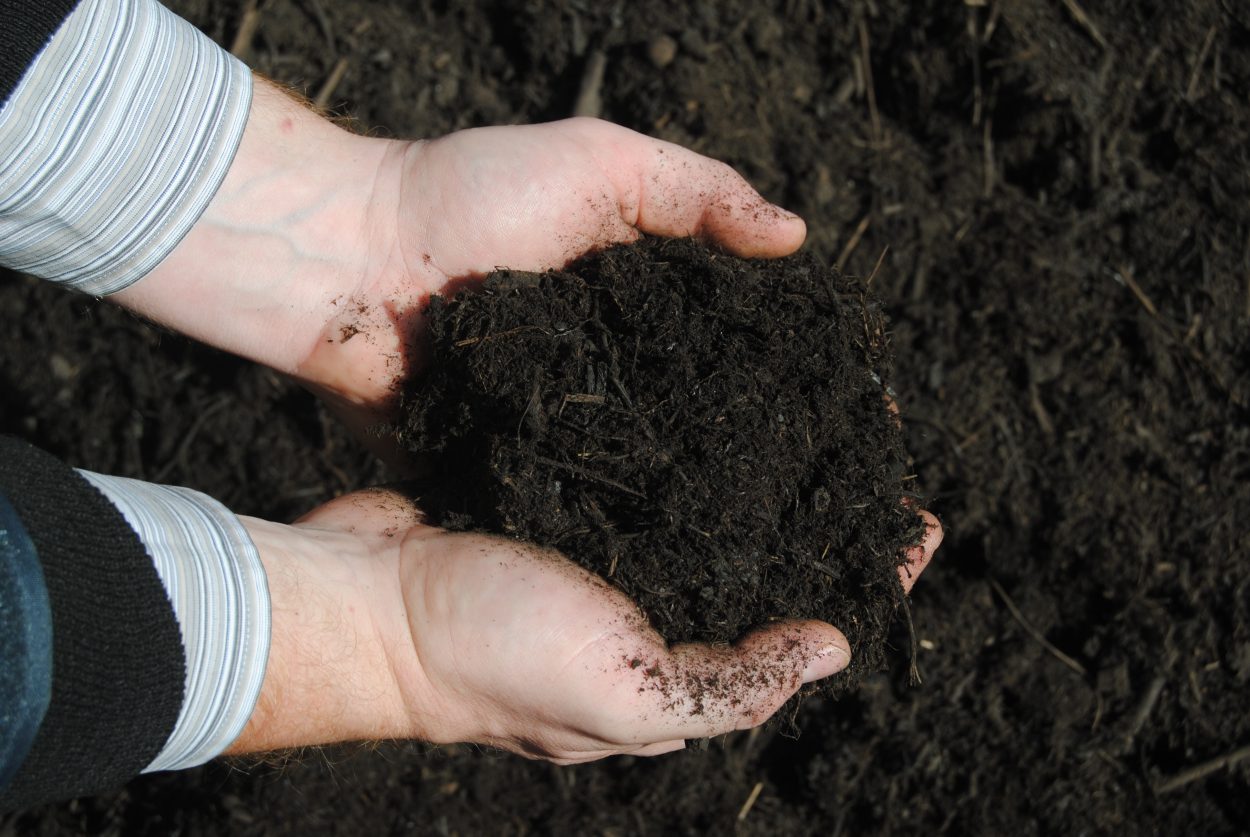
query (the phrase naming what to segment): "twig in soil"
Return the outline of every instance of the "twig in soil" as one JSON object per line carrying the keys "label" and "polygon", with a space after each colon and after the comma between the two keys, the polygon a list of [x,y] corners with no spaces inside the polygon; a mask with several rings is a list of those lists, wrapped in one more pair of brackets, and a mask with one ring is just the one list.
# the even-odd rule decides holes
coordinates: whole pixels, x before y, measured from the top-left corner
{"label": "twig in soil", "polygon": [[1178,329],[1171,326],[1165,321],[1152,301],[1138,285],[1127,268],[1122,268],[1115,271],[1113,275],[1129,288],[1151,317],[1155,319],[1166,337],[1183,350],[1209,375],[1213,383],[1236,405],[1245,407],[1245,399],[1240,393],[1234,392],[1221,373],[1216,369],[1208,358],[1192,343],[1190,338],[1180,334]]}
{"label": "twig in soil", "polygon": [[313,105],[318,111],[325,110],[336,89],[342,80],[349,66],[349,59],[341,56],[336,62],[329,75],[313,99]]}
{"label": "twig in soil", "polygon": [[1029,386],[1030,406],[1044,435],[1048,437],[1053,437],[1055,432],[1054,424],[1041,400],[1039,389],[1035,380],[1030,379]]}
{"label": "twig in soil", "polygon": [[711,532],[698,528],[688,522],[682,524],[689,530],[709,540],[714,539],[713,535]]}
{"label": "twig in soil", "polygon": [[579,466],[569,463],[565,463],[545,457],[535,457],[535,461],[559,469],[567,471],[585,479],[612,487],[637,498],[646,500],[646,496],[624,484],[610,478],[599,475]]}
{"label": "twig in soil", "polygon": [[1041,399],[1041,389],[1038,385],[1039,374],[1038,369],[1038,362],[1030,351],[1025,357],[1026,365],[1029,371],[1029,406],[1033,408],[1033,414],[1036,419],[1041,430],[1048,437],[1055,435],[1055,422],[1050,420],[1050,415]]}
{"label": "twig in soil", "polygon": [[1010,613],[1026,632],[1062,663],[1081,676],[1087,676],[1087,671],[1083,665],[1056,647],[1038,630],[1028,621],[1001,585],[995,579],[990,579],[989,583],[1002,600]]}
{"label": "twig in soil", "polygon": [[1210,775],[1226,768],[1230,768],[1245,760],[1250,759],[1250,746],[1246,746],[1182,771],[1170,779],[1155,785],[1154,790],[1156,794],[1162,795],[1179,789],[1187,785],[1205,778]]}
{"label": "twig in soil", "polygon": [[1151,49],[1137,74],[1137,78],[1123,108],[1124,115],[1122,124],[1111,135],[1105,146],[1105,156],[1109,159],[1114,159],[1117,154],[1118,144],[1126,127],[1131,123],[1138,99],[1142,91],[1149,80],[1152,68],[1162,54],[1162,49],[1156,46]]}
{"label": "twig in soil", "polygon": [[[521,429],[525,426],[526,420],[529,416],[531,411],[538,407],[541,411],[541,400],[542,386],[541,373],[536,373],[532,385],[530,396],[527,400],[525,408],[517,424],[515,433],[519,445],[520,439]],[[540,427],[543,423],[541,416],[537,422]],[[562,404],[560,415],[564,409]]]}
{"label": "twig in soil", "polygon": [[231,54],[238,58],[243,59],[249,50],[258,28],[260,17],[260,10],[257,0],[247,0],[235,37],[230,48]]}
{"label": "twig in soil", "polygon": [[497,338],[505,337],[531,330],[535,330],[547,334],[551,333],[540,326],[532,325],[526,325],[500,332],[491,333],[484,336],[466,338],[455,341],[453,345],[457,348],[462,348],[491,340]]}
{"label": "twig in soil", "polygon": [[916,632],[908,598],[905,594],[902,601],[909,637],[910,648],[909,655],[909,685],[914,686],[920,685],[923,681],[918,668],[918,648],[919,644]]}
{"label": "twig in soil", "polygon": [[[1101,181],[1101,175],[1104,141],[1103,137],[1107,119],[1096,121],[1089,133],[1089,164],[1088,168],[1089,186],[1090,190],[1097,190]],[[1096,78],[1096,87],[1100,94],[1106,91],[1113,70],[1115,66],[1115,56],[1109,50],[1104,56]]]}
{"label": "twig in soil", "polygon": [[202,429],[211,418],[229,403],[224,396],[211,403],[201,411],[189,429],[183,436],[173,455],[151,476],[151,482],[160,483],[180,464],[185,464],[187,453]]}
{"label": "twig in soil", "polygon": [[1120,745],[1120,754],[1127,753],[1132,747],[1133,742],[1142,729],[1161,696],[1163,688],[1167,681],[1166,674],[1160,674],[1148,686],[1136,710]]}
{"label": "twig in soil", "polygon": [[973,86],[973,100],[972,123],[974,127],[980,124],[983,111],[983,94],[981,49],[982,43],[977,37],[976,26],[977,14],[975,10],[978,4],[970,4],[965,0],[967,25],[966,29],[968,34],[973,40],[972,54]]}
{"label": "twig in soil", "polygon": [[995,412],[992,419],[1002,435],[1009,454],[1008,464],[1015,472],[1016,478],[1023,484],[1026,480],[1021,455],[1010,426],[1001,412]]}
{"label": "twig in soil", "polygon": [[887,243],[884,247],[873,269],[865,283],[866,287],[871,287],[880,269],[889,250],[889,246]]}
{"label": "twig in soil", "polygon": [[871,214],[866,214],[859,223],[835,263],[835,266],[838,271],[842,271],[849,258],[853,253],[861,241],[863,236],[871,223]]}
{"label": "twig in soil", "polygon": [[861,14],[858,19],[859,37],[865,82],[866,93],[872,131],[873,144],[878,147],[882,144],[883,132],[875,94],[875,87],[871,67],[869,35],[865,17]]}
{"label": "twig in soil", "polygon": [[654,596],[662,598],[670,598],[676,595],[675,592],[668,590],[656,590],[642,583],[642,582],[634,578],[634,582],[638,587]]}
{"label": "twig in soil", "polygon": [[1154,303],[1143,291],[1133,278],[1130,270],[1126,268],[1121,268],[1116,270],[1115,274],[1121,281],[1130,290],[1145,309],[1152,317],[1161,323],[1163,322],[1158,310]]}
{"label": "twig in soil", "polygon": [[633,401],[617,373],[613,369],[609,376],[609,380],[626,405],[631,410],[636,410]]}
{"label": "twig in soil", "polygon": [[602,91],[607,61],[606,55],[601,49],[594,49],[588,56],[577,97],[573,109],[572,115],[599,118],[602,113]]}
{"label": "twig in soil", "polygon": [[1064,5],[1077,24],[1103,49],[1108,49],[1108,43],[1100,31],[1087,14],[1075,0],[1063,0]]}
{"label": "twig in soil", "polygon": [[1201,46],[1192,68],[1185,96],[1187,102],[1193,102],[1197,97],[1199,83],[1201,75],[1201,69],[1204,64],[1213,42],[1218,28],[1211,26],[1208,31]]}
{"label": "twig in soil", "polygon": [[831,578],[836,579],[837,577],[836,573],[829,567],[822,562],[813,560],[810,563],[813,569]]}
{"label": "twig in soil", "polygon": [[1248,229],[1245,246],[1243,252],[1243,259],[1245,275],[1245,287],[1246,291],[1245,314],[1246,318],[1250,320],[1250,231]]}
{"label": "twig in soil", "polygon": [[761,727],[757,726],[743,732],[726,734],[721,740],[725,757],[725,764],[730,775],[737,784],[746,779],[746,772],[751,760],[751,755],[761,734]]}
{"label": "twig in soil", "polygon": [[[568,404],[587,404],[600,406],[606,403],[606,396],[582,393],[564,394],[560,407],[557,413],[557,419],[561,418],[565,409]],[[526,414],[529,410],[529,405],[527,405]]]}
{"label": "twig in soil", "polygon": [[1101,181],[1102,153],[1102,138],[1103,122],[1094,125],[1090,135],[1089,174],[1089,181],[1091,190],[1096,189]]}
{"label": "twig in soil", "polygon": [[992,118],[986,118],[983,124],[983,198],[988,199],[992,197],[995,180],[994,154],[992,132]]}
{"label": "twig in soil", "polygon": [[741,822],[745,819],[756,802],[762,791],[764,784],[763,782],[757,782],[739,811],[737,815],[737,820]]}

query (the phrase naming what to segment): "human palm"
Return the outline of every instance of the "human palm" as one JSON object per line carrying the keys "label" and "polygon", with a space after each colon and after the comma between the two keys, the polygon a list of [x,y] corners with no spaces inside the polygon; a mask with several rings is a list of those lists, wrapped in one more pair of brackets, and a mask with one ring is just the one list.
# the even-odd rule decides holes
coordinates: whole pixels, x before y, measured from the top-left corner
{"label": "human palm", "polygon": [[[846,638],[835,627],[813,619],[775,622],[728,646],[688,644],[669,647],[624,594],[554,551],[480,534],[453,533],[426,525],[399,500],[375,490],[341,498],[307,517],[304,524],[350,531],[396,567],[402,604],[382,632],[399,694],[411,723],[408,734],[432,742],[475,742],[561,763],[587,761],[617,754],[655,755],[683,747],[683,739],[705,737],[755,726],[771,715],[801,684],[839,672],[851,658]],[[912,550],[900,575],[907,590],[927,563],[942,536],[935,520],[923,545]],[[385,609],[373,618],[386,625]]]}
{"label": "human palm", "polygon": [[768,203],[727,165],[597,119],[573,119],[541,125],[485,128],[463,131],[432,141],[410,144],[406,149],[398,228],[407,268],[414,276],[433,268],[436,282],[481,275],[499,266],[535,270],[561,266],[591,250],[636,238],[640,231],[663,236],[703,235],[742,256],[776,256],[793,251],[802,242],[805,227],[798,217]]}
{"label": "human palm", "polygon": [[376,199],[369,213],[368,262],[315,343],[304,374],[376,419],[393,408],[398,384],[422,366],[420,344],[421,312],[431,293],[446,293],[502,267],[534,271],[563,266],[585,253],[647,233],[668,236],[699,235],[741,256],[773,257],[793,252],[804,239],[805,227],[800,218],[767,202],[727,165],[600,120],[573,119],[542,125],[485,128],[461,131],[436,140],[391,144],[377,175]]}

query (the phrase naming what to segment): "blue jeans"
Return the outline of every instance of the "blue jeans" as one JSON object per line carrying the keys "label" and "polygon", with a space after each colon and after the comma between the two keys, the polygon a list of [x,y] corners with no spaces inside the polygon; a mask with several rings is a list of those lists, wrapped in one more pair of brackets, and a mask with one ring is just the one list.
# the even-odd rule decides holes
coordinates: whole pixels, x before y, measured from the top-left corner
{"label": "blue jeans", "polygon": [[52,626],[50,606],[41,564],[33,544],[15,511],[4,495],[0,493],[0,792],[7,788],[25,760],[49,706],[52,680]]}

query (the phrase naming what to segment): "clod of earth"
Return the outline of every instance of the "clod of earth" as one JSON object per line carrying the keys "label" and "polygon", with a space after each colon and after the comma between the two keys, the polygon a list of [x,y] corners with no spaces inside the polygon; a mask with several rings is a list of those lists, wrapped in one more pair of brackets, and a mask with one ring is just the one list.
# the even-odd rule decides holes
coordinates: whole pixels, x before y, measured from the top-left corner
{"label": "clod of earth", "polygon": [[895,570],[924,531],[916,515],[904,506],[907,462],[900,429],[884,397],[891,366],[884,318],[862,284],[804,254],[774,261],[738,259],[689,241],[647,240],[590,256],[564,270],[540,274],[499,270],[477,291],[432,300],[427,313],[433,371],[407,391],[399,437],[410,450],[430,456],[434,488],[425,497],[432,519],[450,528],[485,530],[553,547],[608,579],[637,601],[658,631],[669,641],[732,641],[753,627],[780,617],[823,618],[846,632],[854,653],[848,676],[832,679],[840,692],[883,664],[886,632],[903,594]]}

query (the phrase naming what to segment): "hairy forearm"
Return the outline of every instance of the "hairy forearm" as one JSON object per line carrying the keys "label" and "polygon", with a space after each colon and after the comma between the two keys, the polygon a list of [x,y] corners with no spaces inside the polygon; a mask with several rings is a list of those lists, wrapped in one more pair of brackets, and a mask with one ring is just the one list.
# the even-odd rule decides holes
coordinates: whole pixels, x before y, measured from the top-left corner
{"label": "hairy forearm", "polygon": [[[339,128],[269,82],[258,78],[242,143],[225,180],[196,226],[154,271],[113,298],[130,309],[189,336],[287,373],[346,401],[360,401],[379,394],[359,385],[376,378],[379,392],[389,380],[378,341],[396,340],[394,330],[365,326],[378,317],[358,294],[387,258],[393,242],[372,240],[376,214],[394,211],[395,178],[378,180],[387,160],[398,153],[394,143],[357,136]],[[327,341],[338,355],[356,353],[355,365],[336,355],[334,364],[321,363]],[[338,380],[329,368],[353,370],[350,380]],[[356,330],[369,332],[354,348],[347,340]]]}
{"label": "hairy forearm", "polygon": [[413,733],[394,675],[393,657],[408,639],[397,582],[396,553],[368,550],[361,539],[349,533],[278,524],[247,517],[241,519],[258,550],[267,575],[272,603],[272,631],[268,666],[257,707],[242,734],[226,752],[235,755],[342,741],[410,737]]}

